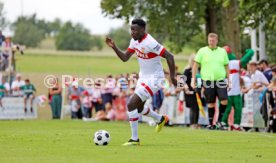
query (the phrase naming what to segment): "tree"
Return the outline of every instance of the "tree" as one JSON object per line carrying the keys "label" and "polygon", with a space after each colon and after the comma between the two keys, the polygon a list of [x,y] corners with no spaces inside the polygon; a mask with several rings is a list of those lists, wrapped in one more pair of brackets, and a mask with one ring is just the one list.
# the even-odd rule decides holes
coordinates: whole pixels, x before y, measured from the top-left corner
{"label": "tree", "polygon": [[90,50],[92,44],[89,30],[85,29],[81,24],[77,24],[75,25],[69,21],[70,22],[66,22],[61,28],[56,37],[55,44],[57,49],[60,50],[82,50],[80,51],[86,50]]}
{"label": "tree", "polygon": [[122,49],[127,49],[129,45],[130,41],[130,35],[129,26],[125,25],[121,27],[116,29],[112,29],[110,30],[108,35],[115,40],[116,40],[116,42],[117,46],[121,48]]}
{"label": "tree", "polygon": [[103,48],[103,42],[104,42],[102,37],[100,36],[93,35],[92,37],[91,35],[91,44],[92,42],[91,47],[93,48],[97,48],[97,50],[102,50]]}
{"label": "tree", "polygon": [[5,15],[3,11],[4,7],[4,5],[1,1],[0,4],[0,28],[2,29],[6,27],[8,23],[5,17]]}
{"label": "tree", "polygon": [[30,16],[32,17],[19,17],[13,25],[14,28],[14,30],[15,28],[13,41],[17,43],[25,45],[28,47],[36,47],[44,37],[44,32],[35,25],[35,16]]}
{"label": "tree", "polygon": [[180,52],[185,44],[190,40],[191,36],[198,34],[201,30],[199,25],[202,20],[204,13],[205,6],[203,4],[202,0],[181,0],[183,1],[175,0],[157,0],[159,1],[151,0],[101,0],[101,7],[103,12],[106,16],[108,15],[114,18],[122,18],[128,22],[130,17],[145,17],[149,25],[149,31],[156,37],[159,42],[171,42],[175,44],[174,52]]}

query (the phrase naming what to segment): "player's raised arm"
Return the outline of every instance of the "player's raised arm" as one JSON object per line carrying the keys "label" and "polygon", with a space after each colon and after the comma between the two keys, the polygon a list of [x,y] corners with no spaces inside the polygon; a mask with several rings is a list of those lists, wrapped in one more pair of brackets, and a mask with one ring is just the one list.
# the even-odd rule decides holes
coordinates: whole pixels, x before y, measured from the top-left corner
{"label": "player's raised arm", "polygon": [[134,52],[128,51],[130,50],[125,51],[125,52],[118,48],[112,39],[108,37],[106,37],[106,44],[113,49],[119,58],[124,62],[128,61],[130,57],[131,57]]}
{"label": "player's raised arm", "polygon": [[161,56],[167,60],[167,62],[170,72],[170,77],[172,82],[176,87],[177,83],[175,72],[175,64],[174,57],[171,53],[166,50],[165,50],[164,54]]}

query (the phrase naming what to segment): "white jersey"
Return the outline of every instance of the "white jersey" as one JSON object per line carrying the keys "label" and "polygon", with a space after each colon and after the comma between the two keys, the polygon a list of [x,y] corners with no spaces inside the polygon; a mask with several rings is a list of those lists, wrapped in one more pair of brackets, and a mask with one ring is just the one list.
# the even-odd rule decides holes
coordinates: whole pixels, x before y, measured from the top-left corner
{"label": "white jersey", "polygon": [[142,78],[155,77],[159,77],[163,78],[164,76],[163,68],[161,63],[161,59],[160,57],[164,54],[165,50],[165,48],[161,45],[149,34],[145,34],[145,35],[141,40],[137,40],[131,39],[130,44],[127,50],[130,52],[135,52],[138,58],[138,60],[140,68],[139,77]]}
{"label": "white jersey", "polygon": [[240,81],[240,72],[239,74],[240,68],[240,61],[238,60],[230,60],[228,65],[229,67],[230,74],[229,75],[230,80],[231,84],[231,88],[228,92],[229,97],[230,96],[233,96],[241,94]]}

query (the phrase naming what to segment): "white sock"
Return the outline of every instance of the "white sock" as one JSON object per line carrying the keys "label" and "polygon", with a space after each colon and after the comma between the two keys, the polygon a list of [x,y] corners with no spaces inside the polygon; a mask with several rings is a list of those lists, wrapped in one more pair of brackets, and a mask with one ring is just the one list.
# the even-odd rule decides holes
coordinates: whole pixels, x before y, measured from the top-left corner
{"label": "white sock", "polygon": [[144,105],[144,108],[142,112],[140,113],[143,115],[151,117],[157,120],[158,124],[159,123],[162,117],[163,116],[155,112],[151,109],[151,107]]}
{"label": "white sock", "polygon": [[137,140],[138,138],[138,123],[139,115],[137,109],[134,110],[130,112],[127,112],[129,117],[129,119],[131,130],[132,135],[131,138],[133,140]]}

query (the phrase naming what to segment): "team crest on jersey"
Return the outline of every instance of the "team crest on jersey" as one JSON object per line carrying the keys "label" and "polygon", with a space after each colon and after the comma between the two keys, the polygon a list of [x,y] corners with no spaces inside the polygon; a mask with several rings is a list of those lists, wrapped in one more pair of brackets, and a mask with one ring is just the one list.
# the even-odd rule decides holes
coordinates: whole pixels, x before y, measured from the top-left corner
{"label": "team crest on jersey", "polygon": [[141,48],[141,51],[144,55],[145,53],[145,48]]}

